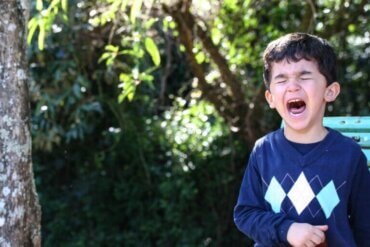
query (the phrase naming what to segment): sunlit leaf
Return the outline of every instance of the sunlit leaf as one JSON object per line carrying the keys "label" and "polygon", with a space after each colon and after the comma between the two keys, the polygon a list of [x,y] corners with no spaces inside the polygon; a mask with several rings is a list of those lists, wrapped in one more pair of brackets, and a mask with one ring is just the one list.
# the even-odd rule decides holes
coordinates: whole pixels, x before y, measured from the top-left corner
{"label": "sunlit leaf", "polygon": [[146,49],[150,55],[152,59],[155,66],[159,66],[160,64],[160,54],[156,45],[152,39],[148,37],[145,40],[145,45]]}
{"label": "sunlit leaf", "polygon": [[68,0],[61,0],[61,6],[63,11],[67,12],[68,8]]}
{"label": "sunlit leaf", "polygon": [[118,97],[118,102],[121,103],[122,103],[125,97],[125,95],[124,94],[120,94]]}
{"label": "sunlit leaf", "polygon": [[349,24],[348,27],[349,32],[353,33],[353,31],[354,33],[356,29],[356,25],[352,24]]}
{"label": "sunlit leaf", "polygon": [[43,0],[37,0],[36,3],[36,8],[40,13],[43,9]]}
{"label": "sunlit leaf", "polygon": [[131,91],[127,94],[127,98],[129,101],[133,101],[132,100],[134,96],[134,91],[135,90]]}
{"label": "sunlit leaf", "polygon": [[158,20],[155,18],[150,18],[149,20],[145,22],[145,25],[144,25],[146,29],[152,28],[150,27]]}
{"label": "sunlit leaf", "polygon": [[122,82],[126,82],[130,80],[131,80],[131,76],[127,74],[123,73],[122,72],[119,76],[120,81]]}
{"label": "sunlit leaf", "polygon": [[60,2],[60,0],[52,0],[52,1],[49,6],[48,9],[53,9],[57,11],[58,11],[58,8],[56,7]]}
{"label": "sunlit leaf", "polygon": [[135,24],[136,18],[139,15],[143,1],[144,0],[135,0],[131,8],[130,15],[130,19],[131,23]]}
{"label": "sunlit leaf", "polygon": [[106,65],[109,66],[114,64],[114,58],[115,57],[111,56],[106,60]]}
{"label": "sunlit leaf", "polygon": [[196,55],[196,59],[198,64],[200,64],[204,62],[205,60],[205,54],[202,52],[198,52]]}
{"label": "sunlit leaf", "polygon": [[121,5],[121,9],[119,9],[123,12],[125,12],[127,6],[128,0],[122,0]]}
{"label": "sunlit leaf", "polygon": [[172,22],[169,22],[169,26],[171,29],[175,29],[176,27],[176,23],[174,21],[170,21]]}
{"label": "sunlit leaf", "polygon": [[101,57],[99,58],[98,63],[100,63],[105,60],[109,58],[110,56],[111,58],[111,53],[103,53]]}
{"label": "sunlit leaf", "polygon": [[223,35],[222,34],[220,30],[220,29],[217,28],[213,28],[212,31],[211,35],[212,35],[211,37],[213,41],[215,44],[219,44],[221,40]]}
{"label": "sunlit leaf", "polygon": [[229,7],[227,8],[233,9],[233,10],[238,8],[238,4],[237,0],[225,0],[224,2],[225,6]]}
{"label": "sunlit leaf", "polygon": [[32,18],[28,23],[28,31],[27,40],[27,44],[31,44],[32,39],[35,32],[38,26],[37,19],[36,17]]}
{"label": "sunlit leaf", "polygon": [[108,45],[105,47],[105,50],[113,52],[118,52],[119,48],[118,46]]}
{"label": "sunlit leaf", "polygon": [[144,73],[142,73],[139,75],[139,79],[143,81],[152,81],[154,78],[152,75]]}
{"label": "sunlit leaf", "polygon": [[40,51],[44,50],[45,36],[45,26],[43,22],[39,22],[39,28],[38,43],[38,47]]}
{"label": "sunlit leaf", "polygon": [[122,92],[118,97],[118,101],[119,103],[123,102],[123,100],[127,98],[131,102],[135,94],[136,88],[133,81],[131,80],[129,80],[122,83]]}

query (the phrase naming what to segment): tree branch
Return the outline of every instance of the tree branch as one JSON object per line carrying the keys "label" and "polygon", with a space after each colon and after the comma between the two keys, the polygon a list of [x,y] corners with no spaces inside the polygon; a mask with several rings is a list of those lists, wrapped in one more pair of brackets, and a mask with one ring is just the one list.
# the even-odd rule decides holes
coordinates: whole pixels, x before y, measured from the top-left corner
{"label": "tree branch", "polygon": [[303,30],[308,33],[312,33],[314,29],[314,25],[316,17],[316,8],[314,0],[308,0],[308,6],[306,9],[304,17],[303,15],[302,26],[302,30]]}
{"label": "tree branch", "polygon": [[179,3],[170,8],[169,6],[163,5],[164,11],[172,16],[177,24],[179,32],[180,41],[185,47],[186,54],[190,64],[190,66],[195,76],[198,80],[198,86],[202,93],[203,97],[213,104],[219,113],[228,123],[232,123],[235,118],[235,114],[229,106],[228,103],[234,101],[228,96],[222,95],[220,88],[217,87],[208,83],[205,78],[205,73],[203,67],[197,63],[195,56],[193,52],[193,36],[192,31],[187,25],[188,21],[182,13],[184,9],[188,8],[187,1],[184,2],[184,4],[180,1]]}
{"label": "tree branch", "polygon": [[[205,98],[214,105],[217,110],[229,125],[232,131],[237,132],[246,142],[248,147],[252,147],[256,139],[260,136],[262,128],[258,123],[262,116],[263,88],[258,91],[254,99],[249,103],[246,100],[246,96],[242,84],[231,71],[225,57],[220,53],[220,49],[214,44],[209,34],[209,31],[197,22],[195,17],[190,11],[190,1],[184,0],[178,2],[170,7],[162,5],[163,10],[167,13],[172,16],[177,25],[180,42],[184,45],[186,54],[193,72],[198,81],[198,86]],[[220,73],[222,82],[226,85],[229,90],[225,90],[225,88],[221,87],[221,83],[213,84],[209,84],[205,78],[205,74],[204,67],[197,63],[193,49],[193,43],[195,37],[199,38],[202,43],[203,47],[210,56],[211,60],[216,66]],[[255,107],[249,107],[250,104]]]}

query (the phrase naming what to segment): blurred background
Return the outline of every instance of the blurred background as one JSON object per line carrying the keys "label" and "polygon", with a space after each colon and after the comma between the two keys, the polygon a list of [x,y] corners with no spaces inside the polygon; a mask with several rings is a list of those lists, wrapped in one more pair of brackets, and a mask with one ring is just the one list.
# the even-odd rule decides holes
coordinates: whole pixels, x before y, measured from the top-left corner
{"label": "blurred background", "polygon": [[30,89],[32,114],[33,156],[36,184],[42,207],[42,234],[44,246],[248,246],[252,243],[233,224],[233,209],[250,151],[256,139],[279,126],[281,119],[265,104],[261,55],[268,42],[288,32],[307,32],[318,35],[330,41],[338,55],[338,72],[343,91],[337,101],[326,110],[328,115],[370,116],[370,62],[370,3],[366,0],[310,0],[304,1],[248,0],[32,0],[32,14],[28,26]]}

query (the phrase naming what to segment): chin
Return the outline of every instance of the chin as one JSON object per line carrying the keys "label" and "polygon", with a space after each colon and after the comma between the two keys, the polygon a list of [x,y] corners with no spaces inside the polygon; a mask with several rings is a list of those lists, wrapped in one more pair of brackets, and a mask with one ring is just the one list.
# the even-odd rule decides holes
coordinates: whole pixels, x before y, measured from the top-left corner
{"label": "chin", "polygon": [[310,127],[308,123],[301,120],[297,121],[293,121],[295,120],[291,121],[284,121],[284,125],[290,130],[297,132],[303,132],[307,131]]}

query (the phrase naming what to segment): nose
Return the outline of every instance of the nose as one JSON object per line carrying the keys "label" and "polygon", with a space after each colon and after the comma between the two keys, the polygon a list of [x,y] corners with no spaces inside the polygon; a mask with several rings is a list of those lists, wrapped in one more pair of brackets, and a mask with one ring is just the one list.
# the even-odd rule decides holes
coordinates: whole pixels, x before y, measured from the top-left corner
{"label": "nose", "polygon": [[295,92],[299,90],[301,89],[299,88],[301,88],[299,84],[296,80],[292,80],[290,81],[289,81],[287,89],[290,92]]}

